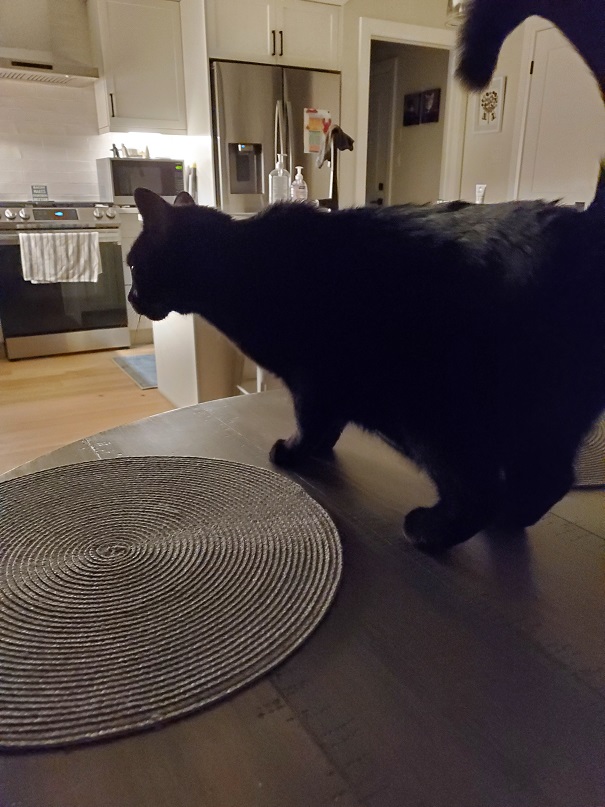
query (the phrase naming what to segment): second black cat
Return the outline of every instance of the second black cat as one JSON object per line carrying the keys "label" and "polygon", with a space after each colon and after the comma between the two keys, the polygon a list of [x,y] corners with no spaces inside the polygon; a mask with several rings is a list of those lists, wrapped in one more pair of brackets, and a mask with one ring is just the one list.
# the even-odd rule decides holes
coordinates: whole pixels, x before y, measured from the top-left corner
{"label": "second black cat", "polygon": [[140,188],[134,195],[145,226],[128,257],[134,280],[129,300],[138,312],[158,321],[171,312],[197,312],[216,326],[256,362],[282,379],[292,394],[298,428],[290,438],[277,440],[270,453],[274,462],[288,467],[330,452],[349,422],[376,434],[424,467],[435,483],[439,497],[434,507],[415,509],[405,517],[404,532],[419,547],[434,551],[459,543],[492,524],[517,528],[532,524],[569,490],[573,479],[573,461],[580,442],[605,405],[605,183],[602,175],[595,201],[586,212],[541,202],[518,202],[481,206],[459,203],[421,207],[347,209],[326,213],[303,203],[284,203],[241,222],[213,209],[195,206],[188,194],[181,194],[173,207],[151,192]]}

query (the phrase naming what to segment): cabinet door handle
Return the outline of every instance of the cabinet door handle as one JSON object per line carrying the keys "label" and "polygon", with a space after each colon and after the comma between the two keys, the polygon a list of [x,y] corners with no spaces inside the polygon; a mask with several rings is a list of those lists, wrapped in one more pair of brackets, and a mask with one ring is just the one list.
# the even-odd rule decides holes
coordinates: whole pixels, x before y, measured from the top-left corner
{"label": "cabinet door handle", "polygon": [[111,117],[115,117],[115,111],[113,93],[109,93],[110,102],[111,110]]}
{"label": "cabinet door handle", "polygon": [[284,51],[283,50],[283,41],[284,43],[283,31],[281,30],[279,31],[280,39],[280,51],[279,55],[282,56],[283,56]]}
{"label": "cabinet door handle", "polygon": [[272,41],[272,48],[271,55],[274,56],[276,55],[276,33],[275,29],[272,29],[271,33]]}

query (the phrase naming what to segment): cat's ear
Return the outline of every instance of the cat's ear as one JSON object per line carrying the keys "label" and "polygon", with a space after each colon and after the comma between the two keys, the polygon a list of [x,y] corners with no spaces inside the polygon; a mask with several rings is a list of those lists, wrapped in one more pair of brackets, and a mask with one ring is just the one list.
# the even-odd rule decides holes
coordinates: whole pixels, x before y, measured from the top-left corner
{"label": "cat's ear", "polygon": [[187,206],[196,205],[195,201],[189,193],[185,191],[181,191],[176,197],[174,202],[174,206]]}
{"label": "cat's ear", "polygon": [[143,220],[144,226],[150,230],[160,233],[165,233],[168,227],[172,210],[171,205],[151,190],[144,188],[137,188],[134,192],[135,203]]}

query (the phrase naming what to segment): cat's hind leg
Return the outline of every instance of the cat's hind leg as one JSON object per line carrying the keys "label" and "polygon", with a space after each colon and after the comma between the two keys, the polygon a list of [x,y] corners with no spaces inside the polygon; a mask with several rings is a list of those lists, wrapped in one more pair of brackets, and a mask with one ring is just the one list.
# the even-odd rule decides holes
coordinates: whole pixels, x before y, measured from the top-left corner
{"label": "cat's hind leg", "polygon": [[422,550],[429,552],[440,552],[465,541],[490,525],[499,507],[502,490],[501,474],[494,454],[484,450],[470,438],[468,444],[448,454],[444,452],[438,457],[433,456],[426,464],[427,470],[438,488],[439,500],[434,506],[417,508],[408,513],[404,520],[404,532],[409,541]]}
{"label": "cat's hind leg", "polygon": [[337,414],[327,395],[306,393],[293,396],[297,427],[296,432],[287,439],[277,440],[270,451],[270,460],[280,466],[291,467],[311,457],[319,457],[329,455],[340,436],[346,424],[346,419]]}
{"label": "cat's hind leg", "polygon": [[555,439],[549,439],[544,435],[529,438],[527,443],[518,449],[505,465],[505,495],[502,508],[497,517],[496,523],[499,528],[510,529],[520,529],[533,525],[544,515],[568,492],[574,481],[573,465],[575,453],[575,446],[564,444]]}

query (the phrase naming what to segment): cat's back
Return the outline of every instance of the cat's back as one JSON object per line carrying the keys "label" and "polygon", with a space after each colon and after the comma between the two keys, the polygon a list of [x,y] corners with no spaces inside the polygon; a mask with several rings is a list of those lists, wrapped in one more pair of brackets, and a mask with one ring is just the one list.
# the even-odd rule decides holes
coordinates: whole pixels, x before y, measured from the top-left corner
{"label": "cat's back", "polygon": [[569,263],[582,254],[586,263],[592,260],[593,244],[603,243],[603,233],[591,233],[587,216],[573,209],[542,201],[519,201],[485,205],[457,202],[444,204],[349,208],[325,213],[305,204],[282,203],[271,207],[241,226],[243,254],[256,246],[258,254],[278,256],[280,265],[276,270],[301,283],[322,284],[330,279],[359,293],[372,294],[380,289],[405,291],[409,286],[452,292],[472,286],[475,290],[510,295],[520,290],[571,277]]}

